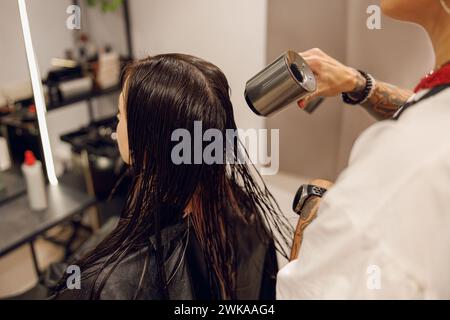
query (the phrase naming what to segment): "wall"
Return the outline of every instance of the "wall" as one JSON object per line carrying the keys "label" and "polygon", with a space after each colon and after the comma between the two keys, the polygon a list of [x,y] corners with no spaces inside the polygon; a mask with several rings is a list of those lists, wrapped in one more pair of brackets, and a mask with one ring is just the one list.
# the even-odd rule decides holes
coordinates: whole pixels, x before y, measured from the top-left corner
{"label": "wall", "polygon": [[26,61],[26,57],[18,8],[16,0],[5,0],[1,1],[0,18],[0,87],[6,86],[27,80],[29,76]]}
{"label": "wall", "polygon": [[238,126],[244,128],[258,128],[264,125],[263,119],[256,116],[249,110],[243,97],[244,88],[247,80],[265,65],[266,29],[266,0],[189,0],[133,0],[130,2],[132,21],[132,31],[136,55],[140,57],[161,53],[178,52],[195,55],[210,61],[219,66],[227,76],[232,90],[232,100],[235,110],[235,115]]}
{"label": "wall", "polygon": [[[414,24],[396,21],[384,16],[382,18],[382,30],[369,30],[366,26],[367,15],[366,10],[369,4],[379,4],[379,1],[367,0],[349,0],[347,34],[347,64],[371,73],[378,79],[412,90],[422,76],[429,72],[434,66],[434,58],[431,44],[425,31],[420,27]],[[365,111],[357,107],[344,106],[342,116],[342,127],[338,159],[338,172],[346,167],[351,147],[356,139],[364,129],[371,125],[375,121]]]}
{"label": "wall", "polygon": [[[293,105],[266,121],[268,128],[280,128],[280,169],[290,174],[308,177],[319,177],[329,179],[334,179],[336,175],[336,161],[339,148],[342,110],[339,99],[329,99],[310,116]],[[282,1],[274,0],[269,0],[268,19],[267,64],[289,48],[300,52],[314,47],[318,47],[344,62],[346,55],[346,26],[347,4],[345,0],[332,1],[326,0],[286,0]]]}
{"label": "wall", "polygon": [[111,45],[114,50],[124,56],[128,54],[127,49],[126,41],[125,24],[123,14],[123,8],[121,5],[115,12],[103,12],[100,7],[100,5],[93,7],[86,4],[85,0],[79,0],[82,13],[82,30],[88,30],[91,40],[99,47],[103,47],[106,45]]}
{"label": "wall", "polygon": [[[303,0],[287,0],[283,1],[269,0],[268,11],[268,27],[267,54],[269,63],[288,48],[301,51],[318,46],[327,53],[346,64],[370,72],[377,78],[399,86],[412,89],[419,79],[433,67],[433,55],[430,43],[424,30],[417,25],[395,21],[387,17],[382,16],[382,30],[369,30],[365,24],[368,16],[366,12],[368,5],[380,3],[372,0],[313,1]],[[281,168],[286,174],[333,179],[346,167],[349,155],[354,142],[363,130],[374,123],[374,119],[359,107],[344,106],[339,98],[328,99],[312,116],[300,111],[294,106],[267,120],[268,127],[281,129],[280,134],[281,138],[280,149]]]}
{"label": "wall", "polygon": [[[33,43],[38,61],[42,77],[45,77],[47,73],[51,68],[51,59],[55,57],[63,57],[66,49],[73,47],[73,42],[72,31],[66,28],[66,20],[68,16],[65,9],[71,4],[71,0],[43,0],[39,1],[27,0],[27,7]],[[17,5],[17,1],[13,1]]]}

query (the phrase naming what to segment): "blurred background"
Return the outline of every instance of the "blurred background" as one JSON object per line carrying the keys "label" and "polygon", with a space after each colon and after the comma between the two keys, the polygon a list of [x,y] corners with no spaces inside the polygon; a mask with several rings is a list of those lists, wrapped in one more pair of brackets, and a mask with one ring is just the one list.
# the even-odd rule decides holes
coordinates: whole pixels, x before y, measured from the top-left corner
{"label": "blurred background", "polygon": [[[345,106],[340,99],[328,99],[312,116],[293,106],[268,119],[254,115],[246,105],[243,93],[247,80],[289,48],[299,52],[317,47],[343,63],[368,72],[378,79],[411,89],[433,66],[432,50],[424,31],[417,26],[382,17],[381,30],[369,30],[366,25],[368,6],[379,1],[357,0],[120,0],[27,0],[30,28],[43,82],[48,111],[47,124],[57,174],[71,196],[66,203],[58,198],[58,205],[68,210],[66,215],[58,214],[41,217],[19,206],[24,190],[19,171],[25,150],[32,150],[37,159],[43,160],[42,151],[17,1],[1,0],[0,5],[0,178],[9,191],[0,190],[0,298],[28,293],[35,285],[42,271],[51,263],[65,258],[95,229],[113,222],[123,204],[127,181],[122,182],[112,199],[107,199],[123,169],[114,139],[119,88],[118,84],[120,69],[128,60],[161,53],[178,52],[191,54],[213,62],[225,72],[232,89],[232,98],[238,127],[280,129],[280,170],[277,175],[264,177],[285,213],[295,221],[290,209],[293,197],[299,185],[311,178],[335,179],[345,167],[353,144],[360,133],[374,122],[366,112],[357,107]],[[81,7],[81,30],[71,30],[66,27],[68,17],[67,8],[74,3]]]}

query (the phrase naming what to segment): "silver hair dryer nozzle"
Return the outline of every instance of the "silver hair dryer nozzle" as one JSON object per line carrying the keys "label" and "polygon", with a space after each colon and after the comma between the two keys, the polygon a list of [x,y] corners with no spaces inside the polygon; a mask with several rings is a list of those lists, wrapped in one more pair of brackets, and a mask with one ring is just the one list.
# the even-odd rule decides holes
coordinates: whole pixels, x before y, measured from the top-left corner
{"label": "silver hair dryer nozzle", "polygon": [[269,116],[283,109],[292,103],[304,98],[316,90],[316,81],[313,72],[302,57],[297,53],[290,50],[281,56],[247,82],[245,90],[245,98],[247,103],[254,113],[263,116]]}

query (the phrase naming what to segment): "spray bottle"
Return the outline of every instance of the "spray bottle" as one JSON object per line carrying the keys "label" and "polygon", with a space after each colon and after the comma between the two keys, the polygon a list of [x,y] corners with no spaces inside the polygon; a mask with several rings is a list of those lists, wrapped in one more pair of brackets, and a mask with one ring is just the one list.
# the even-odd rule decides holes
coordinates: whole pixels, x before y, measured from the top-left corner
{"label": "spray bottle", "polygon": [[36,159],[32,151],[25,151],[25,159],[22,165],[22,171],[24,175],[26,183],[29,202],[30,208],[36,211],[43,210],[47,208],[47,201],[45,184],[42,166],[42,163]]}

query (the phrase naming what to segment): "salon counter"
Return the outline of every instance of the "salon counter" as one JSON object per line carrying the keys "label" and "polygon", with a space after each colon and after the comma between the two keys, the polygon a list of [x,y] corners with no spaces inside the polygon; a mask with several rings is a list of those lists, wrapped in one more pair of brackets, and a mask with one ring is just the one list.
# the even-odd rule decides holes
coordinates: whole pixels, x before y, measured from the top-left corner
{"label": "salon counter", "polygon": [[21,175],[18,174],[11,170],[0,172],[0,178],[5,189],[0,190],[0,209],[2,204],[17,197],[25,194],[26,192],[25,182]]}

